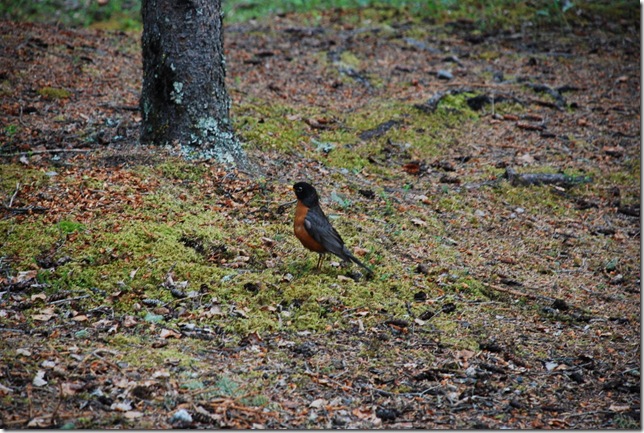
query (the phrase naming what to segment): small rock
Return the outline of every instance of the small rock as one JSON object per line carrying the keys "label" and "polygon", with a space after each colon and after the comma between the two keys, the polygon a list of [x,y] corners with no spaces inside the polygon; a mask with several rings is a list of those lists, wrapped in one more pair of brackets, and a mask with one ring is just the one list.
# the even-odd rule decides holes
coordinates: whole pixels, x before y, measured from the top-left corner
{"label": "small rock", "polygon": [[456,310],[456,306],[455,304],[450,302],[442,306],[442,312],[446,314],[448,314],[453,312]]}
{"label": "small rock", "polygon": [[572,373],[569,376],[572,380],[579,384],[584,383],[584,380],[582,372],[576,371]]}
{"label": "small rock", "polygon": [[426,300],[427,300],[427,295],[425,292],[421,291],[414,294],[414,301],[418,302],[422,302]]}
{"label": "small rock", "polygon": [[396,419],[400,414],[399,410],[394,409],[380,408],[380,407],[376,409],[376,416],[384,421],[392,421]]}
{"label": "small rock", "polygon": [[565,301],[560,299],[555,299],[551,307],[561,311],[566,311],[570,308],[569,307]]}
{"label": "small rock", "polygon": [[423,264],[418,264],[418,265],[415,271],[417,272],[415,273],[420,273],[426,275],[430,274],[429,273],[429,268],[427,265]]}
{"label": "small rock", "polygon": [[193,419],[191,415],[185,409],[181,409],[179,410],[173,414],[169,421],[171,424],[176,425],[187,425],[191,423],[192,423]]}
{"label": "small rock", "polygon": [[625,280],[623,275],[622,274],[618,274],[618,275],[612,278],[611,279],[609,283],[612,285],[617,285],[622,284]]}
{"label": "small rock", "polygon": [[437,78],[446,80],[450,80],[453,79],[453,75],[451,71],[440,69],[437,73]]}
{"label": "small rock", "polygon": [[435,312],[431,310],[427,310],[423,312],[419,317],[420,320],[426,321],[432,318],[435,314]]}

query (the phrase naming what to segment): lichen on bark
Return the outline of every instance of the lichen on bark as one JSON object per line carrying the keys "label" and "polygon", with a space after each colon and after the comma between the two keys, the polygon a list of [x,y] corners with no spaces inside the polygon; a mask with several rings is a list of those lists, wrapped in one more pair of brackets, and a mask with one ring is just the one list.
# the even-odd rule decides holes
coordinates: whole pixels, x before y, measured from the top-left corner
{"label": "lichen on bark", "polygon": [[229,119],[230,99],[225,86],[225,61],[223,49],[223,30],[220,0],[173,1],[169,0],[143,0],[142,11],[144,28],[142,38],[143,62],[143,85],[140,103],[142,115],[141,143],[180,146],[182,154],[190,158],[213,158],[222,163],[237,165],[246,165],[246,158]]}

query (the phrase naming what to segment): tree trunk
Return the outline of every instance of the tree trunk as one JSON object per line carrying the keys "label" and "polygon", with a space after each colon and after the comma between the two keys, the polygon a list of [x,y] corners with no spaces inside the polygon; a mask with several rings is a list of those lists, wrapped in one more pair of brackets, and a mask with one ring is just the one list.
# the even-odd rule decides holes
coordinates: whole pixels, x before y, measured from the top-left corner
{"label": "tree trunk", "polygon": [[140,103],[142,118],[141,142],[148,144],[179,146],[185,157],[192,158],[213,158],[222,163],[245,166],[246,159],[239,142],[235,136],[229,118],[230,99],[225,87],[225,61],[223,49],[223,34],[221,0],[142,0],[143,33],[142,38],[143,70],[143,85]]}

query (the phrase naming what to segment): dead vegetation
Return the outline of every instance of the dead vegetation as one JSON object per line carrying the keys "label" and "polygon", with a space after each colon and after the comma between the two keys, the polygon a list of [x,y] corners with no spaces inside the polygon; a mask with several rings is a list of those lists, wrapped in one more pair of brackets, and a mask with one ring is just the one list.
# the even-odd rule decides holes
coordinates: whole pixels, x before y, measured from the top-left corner
{"label": "dead vegetation", "polygon": [[[0,375],[1,427],[148,428],[188,427],[233,428],[640,428],[640,23],[599,16],[568,29],[523,27],[520,31],[482,33],[469,22],[428,23],[386,9],[329,12],[318,16],[286,15],[227,27],[228,74],[236,128],[261,174],[228,171],[207,161],[185,163],[167,149],[138,148],[140,65],[137,34],[61,29],[44,25],[2,22],[0,89],[2,210],[0,256],[0,332],[4,340]],[[314,273],[316,257],[302,249],[292,234],[291,184],[301,179],[314,183],[344,240],[378,274],[368,282],[357,277],[356,269],[326,264],[321,273]]]}

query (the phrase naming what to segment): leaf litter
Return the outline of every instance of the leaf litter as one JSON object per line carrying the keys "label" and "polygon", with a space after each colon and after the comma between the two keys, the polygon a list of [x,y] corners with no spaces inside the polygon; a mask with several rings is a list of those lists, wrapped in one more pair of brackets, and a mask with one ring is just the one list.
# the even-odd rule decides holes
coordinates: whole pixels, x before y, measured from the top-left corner
{"label": "leaf litter", "polygon": [[[4,65],[0,119],[16,128],[2,136],[2,233],[0,317],[5,367],[0,374],[3,427],[150,428],[575,428],[640,427],[640,173],[639,26],[624,20],[603,26],[599,16],[563,37],[559,29],[525,29],[525,33],[477,32],[468,23],[428,24],[402,14],[367,11],[328,11],[309,27],[304,16],[285,14],[270,20],[230,25],[226,30],[228,75],[235,125],[262,177],[226,170],[207,161],[187,165],[167,150],[138,147],[140,66],[137,35],[2,22]],[[376,280],[364,281],[338,264],[313,274],[314,260],[291,236],[291,184],[304,178],[315,184],[344,238],[378,273]]]}

